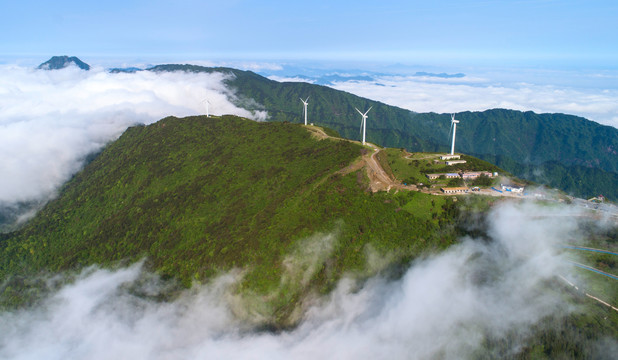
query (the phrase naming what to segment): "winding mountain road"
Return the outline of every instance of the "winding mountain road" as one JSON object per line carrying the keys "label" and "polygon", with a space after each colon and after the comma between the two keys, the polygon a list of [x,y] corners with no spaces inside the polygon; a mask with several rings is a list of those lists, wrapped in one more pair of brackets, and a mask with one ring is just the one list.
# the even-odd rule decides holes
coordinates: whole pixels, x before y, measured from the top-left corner
{"label": "winding mountain road", "polygon": [[[390,176],[383,168],[377,158],[380,148],[373,144],[367,142],[365,146],[369,147],[373,150],[362,156],[362,159],[354,163],[339,171],[338,173],[345,174],[358,170],[364,167],[370,182],[369,186],[372,192],[383,191],[388,191],[392,189],[398,189],[417,190],[416,186],[412,185],[405,185]],[[313,126],[307,126],[307,129],[316,137],[320,139],[329,139],[343,141],[351,141],[357,143],[361,143],[357,141],[333,137],[328,135],[320,128]]]}

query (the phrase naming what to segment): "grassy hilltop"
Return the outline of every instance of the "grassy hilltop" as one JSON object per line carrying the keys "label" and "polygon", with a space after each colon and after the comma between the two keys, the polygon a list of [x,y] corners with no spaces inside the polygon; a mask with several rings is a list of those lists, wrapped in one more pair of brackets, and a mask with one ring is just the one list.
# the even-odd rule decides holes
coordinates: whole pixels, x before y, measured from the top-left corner
{"label": "grassy hilltop", "polygon": [[[454,207],[451,199],[412,192],[393,194],[369,192],[364,169],[344,174],[337,174],[368,150],[347,140],[317,139],[303,126],[283,123],[260,123],[232,116],[219,118],[193,117],[180,119],[169,117],[151,125],[130,128],[63,188],[58,199],[51,202],[20,231],[6,235],[0,244],[0,281],[10,279],[17,284],[33,274],[81,268],[93,264],[112,265],[120,261],[147,259],[147,265],[166,277],[177,279],[187,287],[193,282],[205,281],[216,274],[238,268],[246,271],[241,287],[248,293],[271,294],[279,292],[282,280],[288,278],[284,296],[275,296],[263,315],[283,319],[290,314],[302,294],[328,291],[345,272],[369,275],[384,266],[413,257],[423,251],[447,247],[454,240]],[[22,294],[10,286],[3,289],[5,299],[20,302]],[[419,205],[428,212],[414,213]]]}

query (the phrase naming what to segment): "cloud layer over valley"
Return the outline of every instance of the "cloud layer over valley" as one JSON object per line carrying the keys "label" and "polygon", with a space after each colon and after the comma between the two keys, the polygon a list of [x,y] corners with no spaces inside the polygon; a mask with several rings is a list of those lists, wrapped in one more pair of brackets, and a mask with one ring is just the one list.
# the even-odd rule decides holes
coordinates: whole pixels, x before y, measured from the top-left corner
{"label": "cloud layer over valley", "polygon": [[494,209],[488,217],[488,239],[463,238],[461,243],[440,254],[414,263],[400,279],[373,278],[362,284],[343,279],[329,298],[315,302],[297,328],[279,333],[256,331],[233,316],[229,306],[234,277],[228,274],[207,285],[186,292],[173,302],[165,303],[151,301],[135,294],[157,294],[157,283],[145,281],[139,265],[116,271],[87,269],[75,283],[65,286],[35,309],[0,313],[0,357],[8,359],[36,359],[42,356],[51,359],[113,359],[117,358],[150,359],[221,358],[248,359],[306,359],[327,358],[348,359],[369,358],[373,359],[434,358],[456,359],[475,356],[486,334],[501,339],[508,334],[515,334],[511,344],[513,352],[530,333],[531,327],[549,315],[561,316],[573,310],[553,288],[560,285],[558,274],[575,281],[570,273],[571,267],[562,259],[555,245],[566,241],[578,242],[575,221],[565,222],[563,215],[573,212],[562,208],[538,208],[528,204],[504,204]]}
{"label": "cloud layer over valley", "polygon": [[[581,116],[605,125],[618,127],[618,89],[615,84],[618,76],[615,72],[576,73],[565,71],[561,72],[553,71],[506,69],[500,72],[487,70],[469,74],[463,77],[443,78],[435,76],[367,74],[374,79],[370,81],[333,81],[331,87],[358,95],[417,112],[427,112],[448,113],[468,111],[482,111],[495,108],[501,108],[542,113],[562,113]],[[311,78],[276,76],[270,76],[271,79],[282,81],[299,81],[312,82]]]}
{"label": "cloud layer over valley", "polygon": [[249,117],[255,116],[229,102],[234,96],[223,83],[225,75],[218,73],[208,74],[156,73],[147,71],[112,74],[100,68],[86,72],[73,67],[60,70],[48,71],[3,64],[0,68],[0,171],[0,207],[9,207],[21,202],[41,201],[53,195],[56,189],[81,167],[86,156],[101,149],[107,142],[116,138],[129,126],[139,123],[151,123],[169,115],[178,116],[205,114],[204,98],[210,100],[210,114],[233,114]]}

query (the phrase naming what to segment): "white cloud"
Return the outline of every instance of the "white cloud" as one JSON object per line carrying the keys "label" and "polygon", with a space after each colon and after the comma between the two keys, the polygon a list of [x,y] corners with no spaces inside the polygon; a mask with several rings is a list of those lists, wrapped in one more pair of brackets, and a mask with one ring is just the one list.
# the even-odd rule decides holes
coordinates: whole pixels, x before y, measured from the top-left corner
{"label": "white cloud", "polygon": [[188,63],[202,66],[211,67],[229,67],[242,70],[247,70],[257,72],[266,70],[269,71],[278,71],[283,69],[283,66],[279,64],[271,62],[247,61],[214,61],[194,60],[183,62],[180,63]]}
{"label": "white cloud", "polygon": [[7,206],[19,202],[38,201],[52,196],[57,188],[79,170],[86,155],[101,148],[108,142],[119,136],[128,126],[138,123],[151,123],[169,115],[185,116],[205,113],[204,99],[210,100],[210,114],[230,114],[263,119],[266,113],[253,114],[232,104],[229,100],[235,96],[224,84],[225,75],[219,73],[201,74],[143,72],[111,74],[99,68],[87,72],[71,67],[61,70],[45,71],[9,65],[0,66],[0,175],[0,206]]}
{"label": "white cloud", "polygon": [[[236,279],[230,275],[221,277],[210,285],[189,291],[171,303],[152,302],[133,295],[129,288],[145,282],[136,280],[143,275],[138,265],[120,271],[88,270],[74,284],[66,286],[36,309],[0,313],[0,357],[8,359],[35,359],[43,357],[50,359],[177,359],[198,358],[271,359],[361,358],[380,359],[435,358],[456,359],[468,357],[478,349],[484,333],[499,337],[514,329],[525,335],[543,316],[564,314],[570,310],[560,296],[544,290],[548,282],[557,281],[557,275],[569,276],[569,265],[562,261],[554,245],[566,241],[578,241],[575,222],[564,222],[565,210],[554,207],[538,208],[528,204],[501,204],[488,215],[490,240],[466,239],[440,254],[414,264],[401,279],[393,281],[377,278],[371,279],[360,288],[350,280],[343,280],[331,296],[309,309],[303,322],[295,329],[279,333],[257,332],[233,317],[228,305],[230,286]],[[152,283],[146,282],[145,292],[153,291]]]}
{"label": "white cloud", "polygon": [[430,112],[447,113],[467,111],[482,111],[494,108],[503,108],[541,113],[563,113],[577,115],[607,125],[618,127],[618,89],[594,88],[538,84],[526,82],[502,82],[481,76],[446,79],[431,77],[407,76],[379,76],[374,82],[360,81],[334,83],[333,88],[353,93],[357,95],[418,112]]}
{"label": "white cloud", "polygon": [[268,76],[269,80],[273,80],[279,82],[303,82],[313,84],[315,83],[315,80],[297,76],[293,77],[280,76],[274,75]]}

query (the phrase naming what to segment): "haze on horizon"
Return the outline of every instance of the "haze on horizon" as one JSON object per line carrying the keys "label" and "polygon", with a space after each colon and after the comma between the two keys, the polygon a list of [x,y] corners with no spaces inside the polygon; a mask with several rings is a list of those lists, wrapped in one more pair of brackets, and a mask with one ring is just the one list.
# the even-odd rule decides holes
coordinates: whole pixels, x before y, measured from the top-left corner
{"label": "haze on horizon", "polygon": [[[185,0],[171,2],[160,0],[147,1],[139,0],[98,2],[26,0],[0,3],[0,64],[37,65],[54,55],[73,55],[94,66],[115,67],[169,63],[220,64],[271,74],[286,65],[345,70],[357,69],[405,75],[391,69],[400,64],[416,71],[467,73],[469,86],[442,87],[418,93],[411,91],[405,79],[394,84],[394,91],[412,100],[401,99],[378,88],[345,84],[337,88],[415,111],[451,112],[502,107],[540,112],[564,112],[616,127],[618,123],[618,48],[614,46],[618,31],[615,20],[618,14],[618,3],[610,0],[527,0],[503,1],[472,0],[408,1],[397,0],[379,4],[372,1],[316,1],[309,3],[276,1],[256,2],[241,0],[224,2]],[[435,97],[434,92],[454,95],[446,100],[423,101],[423,96]],[[491,101],[479,104],[472,100],[490,97]],[[473,90],[479,86],[490,90],[478,93]],[[507,99],[498,99],[504,89]]]}

